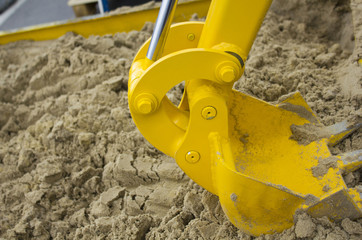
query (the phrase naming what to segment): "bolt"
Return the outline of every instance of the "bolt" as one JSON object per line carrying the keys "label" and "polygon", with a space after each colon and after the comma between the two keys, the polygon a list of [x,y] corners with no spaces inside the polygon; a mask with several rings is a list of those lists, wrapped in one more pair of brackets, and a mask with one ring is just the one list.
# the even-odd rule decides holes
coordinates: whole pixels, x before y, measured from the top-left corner
{"label": "bolt", "polygon": [[194,151],[189,151],[188,153],[187,151],[186,158],[185,156],[187,162],[191,163],[195,163],[199,161],[200,159],[200,154],[198,152]]}
{"label": "bolt", "polygon": [[189,41],[193,41],[195,38],[195,34],[191,33],[189,34],[188,34],[187,38]]}
{"label": "bolt", "polygon": [[137,96],[135,102],[135,106],[138,113],[144,114],[148,114],[152,112],[156,109],[157,105],[157,101],[155,97],[151,94],[147,93],[144,93]]}
{"label": "bolt", "polygon": [[221,68],[219,72],[219,75],[222,81],[229,83],[233,82],[234,81],[236,77],[236,73],[233,67],[229,66],[225,66]]}
{"label": "bolt", "polygon": [[201,113],[203,118],[206,120],[210,120],[216,117],[217,113],[217,112],[216,108],[215,108],[211,106],[208,106],[202,109],[202,113]]}
{"label": "bolt", "polygon": [[152,110],[152,102],[148,99],[144,98],[146,99],[142,99],[137,102],[137,107],[140,113],[147,114],[149,114]]}

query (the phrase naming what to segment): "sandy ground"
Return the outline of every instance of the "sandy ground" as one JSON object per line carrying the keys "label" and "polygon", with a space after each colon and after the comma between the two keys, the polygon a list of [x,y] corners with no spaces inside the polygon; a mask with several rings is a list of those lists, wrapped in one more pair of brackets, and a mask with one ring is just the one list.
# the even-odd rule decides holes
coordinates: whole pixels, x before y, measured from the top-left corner
{"label": "sandy ground", "polygon": [[[136,51],[151,34],[153,25],[148,23],[141,32],[120,33],[113,36],[93,36],[87,39],[70,33],[54,41],[40,42],[21,41],[0,46],[0,239],[329,239],[362,239],[362,219],[331,222],[326,218],[314,219],[303,213],[295,215],[295,225],[282,233],[254,238],[243,233],[237,229],[226,219],[217,198],[190,180],[178,167],[173,160],[152,147],[142,136],[134,125],[128,109],[127,96],[128,71]],[[356,62],[362,55],[362,0],[340,1],[295,0],[291,1],[276,1],[268,14],[250,54],[244,75],[234,86],[239,90],[270,102],[274,102],[284,95],[299,90],[324,124],[329,125],[347,118],[361,121],[362,94],[361,89],[362,67]],[[361,148],[361,131],[357,131],[330,151],[336,154]],[[348,186],[361,185],[361,172],[357,171],[344,177]],[[182,85],[171,92],[171,98],[178,99],[182,93]]]}

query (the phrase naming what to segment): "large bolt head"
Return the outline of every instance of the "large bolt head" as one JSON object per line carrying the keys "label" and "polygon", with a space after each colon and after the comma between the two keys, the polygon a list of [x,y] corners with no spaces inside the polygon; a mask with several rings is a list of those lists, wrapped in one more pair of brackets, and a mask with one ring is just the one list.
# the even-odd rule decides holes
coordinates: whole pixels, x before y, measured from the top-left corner
{"label": "large bolt head", "polygon": [[152,105],[152,101],[148,100],[150,99],[145,98],[144,99],[140,99],[137,103],[137,108],[139,112],[143,114],[147,114],[151,113],[153,108]]}
{"label": "large bolt head", "polygon": [[236,73],[233,67],[229,66],[224,66],[226,67],[223,67],[220,71],[219,75],[222,81],[229,83],[233,82],[234,81],[236,77]]}
{"label": "large bolt head", "polygon": [[152,94],[148,93],[141,93],[143,94],[139,94],[135,99],[134,106],[136,111],[141,114],[149,114],[156,110],[157,106],[157,99]]}
{"label": "large bolt head", "polygon": [[236,63],[235,63],[231,61],[224,61],[220,63],[215,70],[216,77],[220,84],[231,84],[236,81],[240,73],[239,69]]}

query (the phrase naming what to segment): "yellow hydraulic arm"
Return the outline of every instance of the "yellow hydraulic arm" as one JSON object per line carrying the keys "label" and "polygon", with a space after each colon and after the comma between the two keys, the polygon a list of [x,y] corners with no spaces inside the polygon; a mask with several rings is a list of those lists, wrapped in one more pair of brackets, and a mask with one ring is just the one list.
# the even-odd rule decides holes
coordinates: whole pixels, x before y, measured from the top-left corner
{"label": "yellow hydraulic arm", "polygon": [[[232,89],[233,83],[241,77],[251,47],[272,0],[213,0],[205,23],[191,22],[176,24],[169,28],[177,0],[163,1],[152,38],[145,43],[136,56],[130,71],[129,88],[129,105],[132,116],[137,126],[146,139],[157,148],[176,159],[178,164],[189,177],[209,191],[219,196],[220,202],[226,215],[233,224],[249,234],[257,235],[282,231],[292,226],[294,214],[299,208],[316,217],[327,216],[333,219],[361,217],[361,197],[357,190],[347,188],[341,175],[341,171],[352,171],[361,165],[361,161],[355,157],[332,156],[328,149],[329,139],[322,139],[303,146],[290,138],[292,134],[291,126],[300,126],[319,123],[314,114],[298,92],[294,94],[276,106],[236,91]],[[185,82],[185,90],[180,106],[174,106],[165,95],[170,89],[181,82]],[[330,139],[340,139],[338,128]],[[324,166],[322,173],[316,171]]]}

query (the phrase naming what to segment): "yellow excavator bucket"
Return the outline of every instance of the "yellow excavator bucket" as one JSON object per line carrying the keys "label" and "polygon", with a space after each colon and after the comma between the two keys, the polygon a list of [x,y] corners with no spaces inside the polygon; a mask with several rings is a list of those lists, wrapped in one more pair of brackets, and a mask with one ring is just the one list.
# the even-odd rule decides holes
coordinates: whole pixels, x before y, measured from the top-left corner
{"label": "yellow excavator bucket", "polygon": [[[188,176],[207,190],[219,196],[222,207],[231,222],[245,232],[255,236],[282,231],[292,226],[294,214],[299,210],[306,211],[314,217],[328,216],[332,219],[357,218],[362,216],[362,205],[361,194],[355,189],[348,189],[341,175],[361,166],[361,150],[346,156],[332,156],[328,148],[328,144],[334,144],[359,126],[348,128],[338,125],[329,129],[321,128],[316,116],[298,92],[291,94],[275,105],[268,103],[232,89],[233,83],[241,77],[249,50],[271,1],[225,1],[215,0],[211,3],[209,15],[205,24],[200,22],[190,22],[173,25],[164,37],[161,33],[157,39],[164,39],[161,49],[150,40],[145,43],[136,56],[130,71],[129,88],[129,105],[132,116],[138,128],[148,141],[161,151],[175,158],[178,164]],[[165,94],[180,82],[185,82],[185,90],[183,98],[178,107],[172,104]],[[239,8],[244,7],[241,17],[247,25],[242,33],[230,33],[235,27],[236,23],[231,21],[227,13],[234,14],[232,8]],[[323,132],[319,137],[308,139],[304,133],[308,131]],[[169,9],[165,14],[172,12],[172,4]]]}
{"label": "yellow excavator bucket", "polygon": [[215,162],[214,176],[218,196],[225,212],[234,224],[248,233],[255,235],[268,233],[279,232],[293,225],[293,214],[299,209],[303,209],[315,217],[327,216],[335,220],[340,220],[348,217],[354,219],[360,217],[362,204],[360,194],[354,189],[348,189],[344,182],[341,173],[346,166],[357,162],[343,162],[340,157],[332,156],[329,151],[327,139],[313,141],[304,145],[293,139],[293,126],[307,127],[317,122],[314,116],[299,93],[294,94],[278,105],[274,106],[241,93],[234,91],[232,95],[232,105],[229,115],[229,122],[230,140],[223,139],[219,136],[214,136],[212,143],[214,147],[213,158]]}

